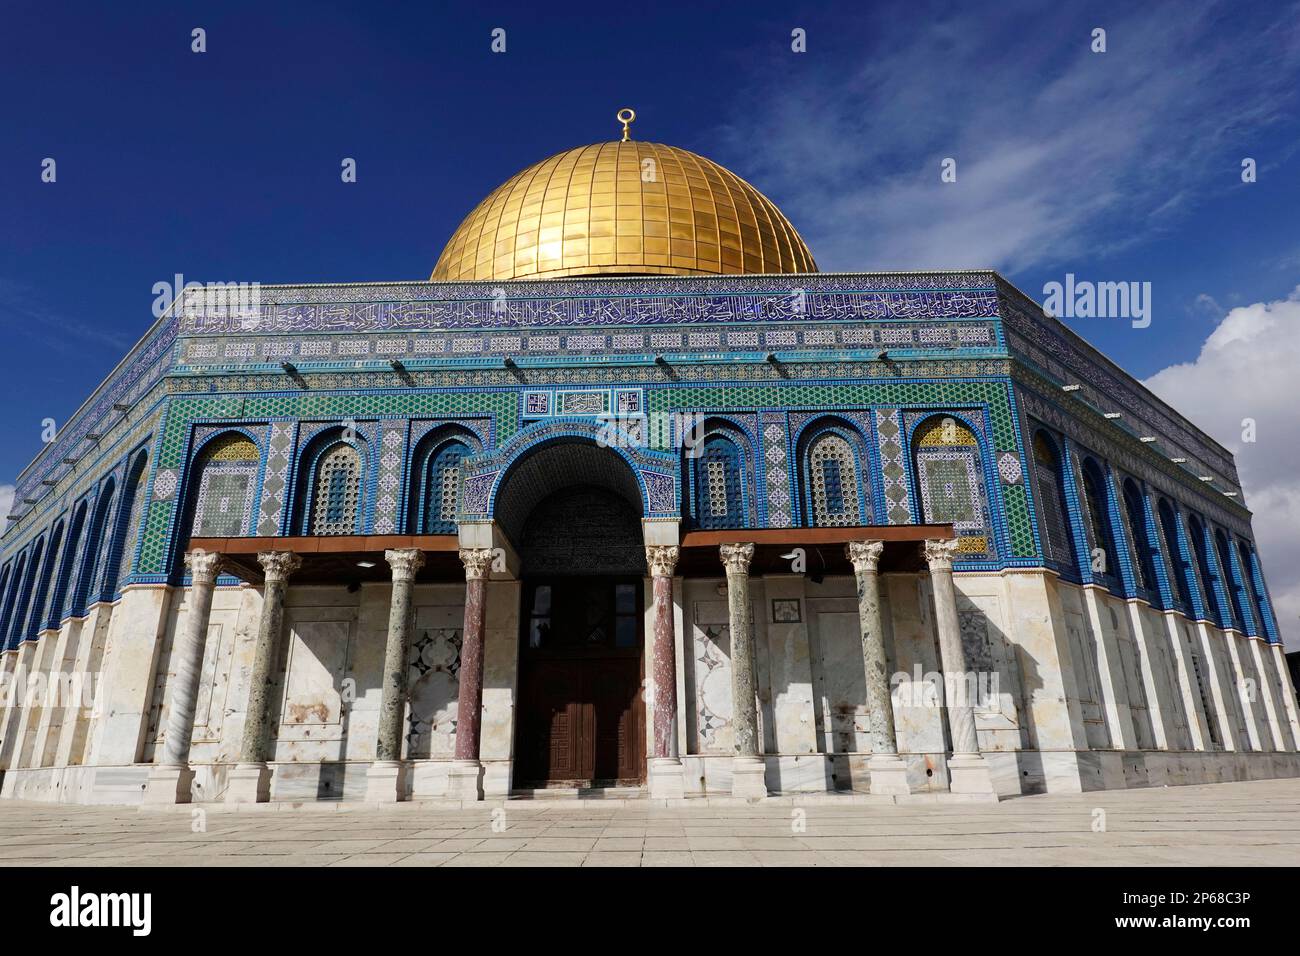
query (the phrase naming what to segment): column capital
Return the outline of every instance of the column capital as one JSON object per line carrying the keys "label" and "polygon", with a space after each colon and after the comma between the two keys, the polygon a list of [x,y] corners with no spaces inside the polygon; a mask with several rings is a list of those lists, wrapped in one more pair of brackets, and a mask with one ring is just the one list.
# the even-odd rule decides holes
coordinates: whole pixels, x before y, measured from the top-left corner
{"label": "column capital", "polygon": [[751,543],[720,544],[720,555],[728,574],[747,574],[755,550],[755,545]]}
{"label": "column capital", "polygon": [[951,571],[954,559],[958,550],[958,541],[954,539],[945,540],[935,539],[927,539],[924,543],[924,556],[931,571]]}
{"label": "column capital", "polygon": [[424,551],[417,549],[389,549],[384,552],[385,559],[392,569],[392,578],[395,583],[400,582],[407,583],[413,580],[417,572],[423,567],[425,560]]}
{"label": "column capital", "polygon": [[671,577],[673,573],[680,554],[679,546],[655,545],[645,547],[646,558],[651,577]]}
{"label": "column capital", "polygon": [[467,549],[461,548],[459,552],[459,557],[465,568],[465,575],[467,580],[478,580],[486,578],[491,569],[494,551],[486,548],[478,549]]}
{"label": "column capital", "polygon": [[267,551],[258,553],[257,560],[264,570],[265,584],[281,583],[301,566],[301,560],[296,553],[283,551]]}
{"label": "column capital", "polygon": [[845,549],[846,555],[853,566],[855,573],[874,572],[878,571],[878,563],[884,549],[885,542],[881,540],[860,541],[848,542]]}
{"label": "column capital", "polygon": [[185,564],[190,572],[193,585],[205,584],[210,585],[214,582],[217,575],[221,573],[223,562],[223,556],[218,553],[196,549],[184,555]]}

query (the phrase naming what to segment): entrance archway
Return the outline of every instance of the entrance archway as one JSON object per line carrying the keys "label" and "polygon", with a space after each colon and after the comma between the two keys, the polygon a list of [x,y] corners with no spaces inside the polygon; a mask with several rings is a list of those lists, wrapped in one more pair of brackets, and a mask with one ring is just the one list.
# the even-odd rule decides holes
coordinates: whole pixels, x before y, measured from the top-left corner
{"label": "entrance archway", "polygon": [[635,477],[617,453],[597,446],[573,441],[544,446],[517,463],[504,480],[497,498],[497,519],[519,552],[522,578],[514,777],[518,787],[578,787],[638,785],[645,780],[644,638],[643,627],[645,561],[641,521],[641,501]]}

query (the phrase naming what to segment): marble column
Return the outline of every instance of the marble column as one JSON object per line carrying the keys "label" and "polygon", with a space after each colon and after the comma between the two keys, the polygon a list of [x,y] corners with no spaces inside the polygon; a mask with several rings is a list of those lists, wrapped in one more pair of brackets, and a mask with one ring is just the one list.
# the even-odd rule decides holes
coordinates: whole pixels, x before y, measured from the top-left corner
{"label": "marble column", "polygon": [[756,703],[756,676],[748,572],[755,548],[754,543],[721,544],[720,555],[726,569],[731,655],[731,666],[734,714],[732,723],[735,745],[732,773],[732,795],[749,799],[766,798],[765,767],[760,748]]}
{"label": "marble column", "polygon": [[923,552],[930,570],[941,665],[944,677],[943,695],[953,749],[948,761],[950,791],[954,793],[995,794],[987,763],[979,752],[974,717],[973,701],[968,697],[975,682],[967,680],[968,671],[960,634],[952,567],[958,544],[956,540],[926,540]]}
{"label": "marble column", "polygon": [[678,546],[647,546],[646,556],[653,587],[653,638],[652,645],[653,729],[654,751],[650,769],[650,795],[654,798],[679,799],[685,796],[683,768],[679,755],[677,741],[677,690],[672,591],[673,572],[680,553]]}
{"label": "marble column", "polygon": [[448,798],[466,801],[483,800],[483,768],[480,757],[484,657],[486,584],[493,557],[492,549],[479,549],[461,549],[458,554],[465,568],[466,584],[454,761],[449,772]]}
{"label": "marble column", "polygon": [[405,768],[401,760],[402,735],[407,699],[408,654],[414,614],[413,591],[415,576],[424,563],[424,552],[415,549],[385,551],[385,559],[392,569],[392,583],[388,629],[385,647],[382,692],[375,760],[367,771],[367,802],[390,803],[405,799]]}
{"label": "marble column", "polygon": [[878,563],[884,548],[884,541],[871,540],[847,543],[846,552],[855,574],[867,701],[870,712],[872,743],[872,755],[868,762],[872,794],[903,795],[910,793],[905,763],[898,755],[895,725],[881,611]]}
{"label": "marble column", "polygon": [[173,660],[174,674],[162,752],[150,773],[143,800],[147,804],[190,803],[193,773],[188,764],[198,693],[215,581],[221,569],[222,555],[195,549],[184,556],[191,577],[185,625],[176,642]]}
{"label": "marble column", "polygon": [[266,762],[270,731],[271,691],[274,664],[277,659],[283,623],[284,602],[289,575],[301,565],[300,557],[291,552],[260,552],[257,559],[264,572],[262,607],[249,682],[246,710],[238,764],[229,772],[225,800],[229,803],[267,802],[270,794],[270,771]]}

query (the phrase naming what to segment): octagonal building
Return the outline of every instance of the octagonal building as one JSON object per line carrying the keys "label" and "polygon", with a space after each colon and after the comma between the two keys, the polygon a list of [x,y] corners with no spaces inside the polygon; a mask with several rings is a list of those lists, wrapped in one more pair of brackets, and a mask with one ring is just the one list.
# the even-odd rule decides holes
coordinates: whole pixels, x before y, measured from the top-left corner
{"label": "octagonal building", "polygon": [[577,790],[653,800],[833,792],[847,802],[978,801],[1013,795],[1290,776],[1300,773],[1296,700],[1232,455],[994,272],[821,273],[798,231],[773,203],[733,172],[682,148],[625,140],[570,149],[520,171],[473,208],[437,258],[430,281],[187,288],[21,475],[0,550],[0,763],[3,797],[87,803],[496,800]]}

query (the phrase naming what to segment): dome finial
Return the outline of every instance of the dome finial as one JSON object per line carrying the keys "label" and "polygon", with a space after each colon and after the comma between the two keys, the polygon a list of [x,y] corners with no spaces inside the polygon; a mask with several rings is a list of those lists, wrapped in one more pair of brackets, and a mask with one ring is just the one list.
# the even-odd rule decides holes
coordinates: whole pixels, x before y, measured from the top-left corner
{"label": "dome finial", "polygon": [[630,108],[621,108],[616,115],[616,119],[622,123],[622,142],[626,142],[630,140],[630,135],[629,124],[636,119],[636,114],[634,110]]}

